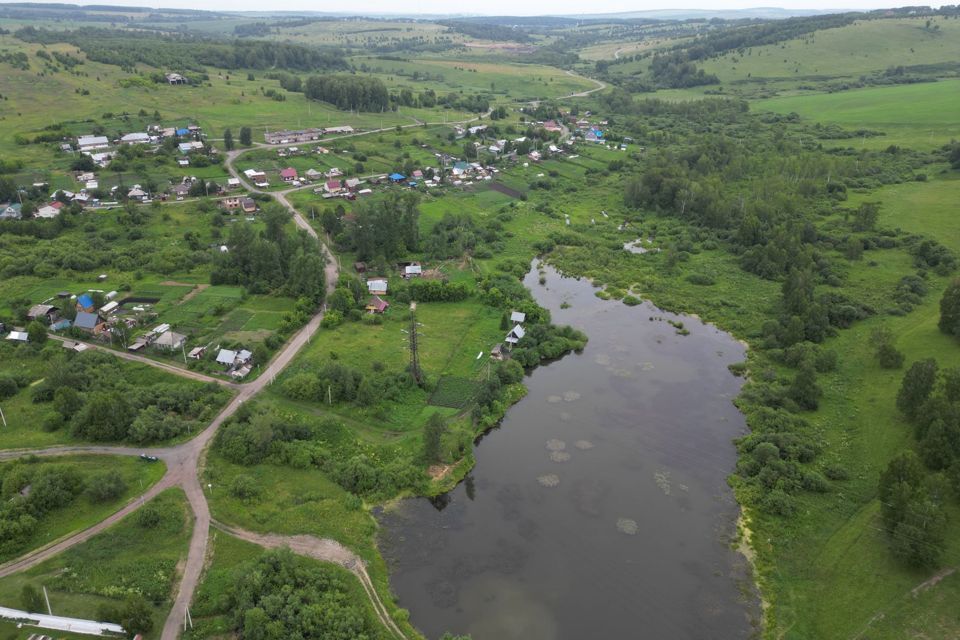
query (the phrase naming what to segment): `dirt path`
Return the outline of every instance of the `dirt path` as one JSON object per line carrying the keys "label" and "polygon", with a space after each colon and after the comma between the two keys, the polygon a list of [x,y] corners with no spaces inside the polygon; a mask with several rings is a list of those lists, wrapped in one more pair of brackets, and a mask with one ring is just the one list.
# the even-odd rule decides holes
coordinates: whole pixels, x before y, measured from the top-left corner
{"label": "dirt path", "polygon": [[203,284],[198,284],[181,299],[179,304],[185,303],[192,299],[198,295],[203,291],[211,286],[210,284],[206,283],[201,283]]}
{"label": "dirt path", "polygon": [[213,526],[233,536],[269,549],[280,548],[288,548],[296,554],[326,562],[337,564],[352,572],[360,581],[365,590],[377,616],[384,625],[399,638],[407,638],[392,619],[375,590],[366,570],[365,564],[361,558],[335,540],[318,538],[308,535],[285,536],[276,534],[261,534],[240,529],[214,521]]}
{"label": "dirt path", "polygon": [[217,378],[168,363],[155,360],[140,355],[108,348],[89,342],[52,334],[48,334],[48,338],[62,342],[77,342],[85,345],[91,350],[98,350],[115,356],[122,359],[151,366],[182,377],[204,382],[212,382],[228,388],[236,388],[241,385]]}

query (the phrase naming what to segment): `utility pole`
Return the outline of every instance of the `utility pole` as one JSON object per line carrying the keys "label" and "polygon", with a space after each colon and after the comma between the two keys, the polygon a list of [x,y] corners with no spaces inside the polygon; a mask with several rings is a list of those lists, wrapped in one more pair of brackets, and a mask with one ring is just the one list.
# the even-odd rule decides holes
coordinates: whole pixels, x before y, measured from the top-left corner
{"label": "utility pole", "polygon": [[45,586],[42,586],[43,591],[48,611],[48,614],[52,616],[53,615],[47,591]]}
{"label": "utility pole", "polygon": [[416,311],[416,302],[411,302],[410,306],[411,318],[409,342],[410,348],[410,372],[418,386],[423,386],[423,380],[419,362],[418,351]]}

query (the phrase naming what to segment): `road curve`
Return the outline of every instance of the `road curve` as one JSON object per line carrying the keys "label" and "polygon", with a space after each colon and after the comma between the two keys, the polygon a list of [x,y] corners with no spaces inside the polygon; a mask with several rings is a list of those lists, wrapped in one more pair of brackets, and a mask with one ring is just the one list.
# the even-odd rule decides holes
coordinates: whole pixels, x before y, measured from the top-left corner
{"label": "road curve", "polygon": [[379,619],[393,634],[402,639],[407,638],[392,619],[373,586],[366,569],[364,561],[358,556],[335,540],[305,535],[286,536],[275,534],[261,534],[244,530],[214,521],[213,526],[237,538],[269,549],[280,548],[287,548],[296,554],[322,561],[337,564],[351,571],[360,581]]}

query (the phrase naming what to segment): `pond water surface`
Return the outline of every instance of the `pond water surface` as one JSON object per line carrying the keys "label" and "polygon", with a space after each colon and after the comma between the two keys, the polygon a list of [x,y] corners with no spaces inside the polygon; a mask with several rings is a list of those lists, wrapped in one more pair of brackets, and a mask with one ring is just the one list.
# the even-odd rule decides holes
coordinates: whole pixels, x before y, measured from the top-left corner
{"label": "pond water surface", "polygon": [[[741,595],[748,576],[742,557],[730,549],[738,510],[726,481],[736,462],[732,440],[745,432],[745,421],[732,402],[742,383],[726,367],[744,358],[744,348],[727,334],[691,318],[671,315],[648,304],[633,307],[597,299],[591,283],[563,277],[546,267],[547,286],[539,285],[536,269],[525,280],[540,304],[552,312],[554,322],[581,328],[591,339],[585,351],[536,369],[525,381],[530,394],[507,412],[501,427],[486,435],[476,448],[476,469],[455,490],[437,500],[409,499],[381,514],[381,548],[391,568],[391,585],[416,626],[432,639],[447,631],[471,635],[476,640],[579,640],[591,638],[733,639],[750,637],[756,607],[752,596]],[[683,321],[691,335],[681,336],[666,320]]]}

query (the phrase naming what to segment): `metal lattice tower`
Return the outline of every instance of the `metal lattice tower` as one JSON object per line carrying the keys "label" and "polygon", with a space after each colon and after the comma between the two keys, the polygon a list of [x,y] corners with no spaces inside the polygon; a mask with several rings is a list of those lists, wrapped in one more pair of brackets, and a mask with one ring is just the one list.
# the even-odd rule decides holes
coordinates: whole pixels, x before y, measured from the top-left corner
{"label": "metal lattice tower", "polygon": [[412,301],[410,307],[411,317],[409,335],[410,357],[410,372],[419,387],[423,385],[422,374],[420,367],[418,352],[418,339],[416,313],[416,303]]}

